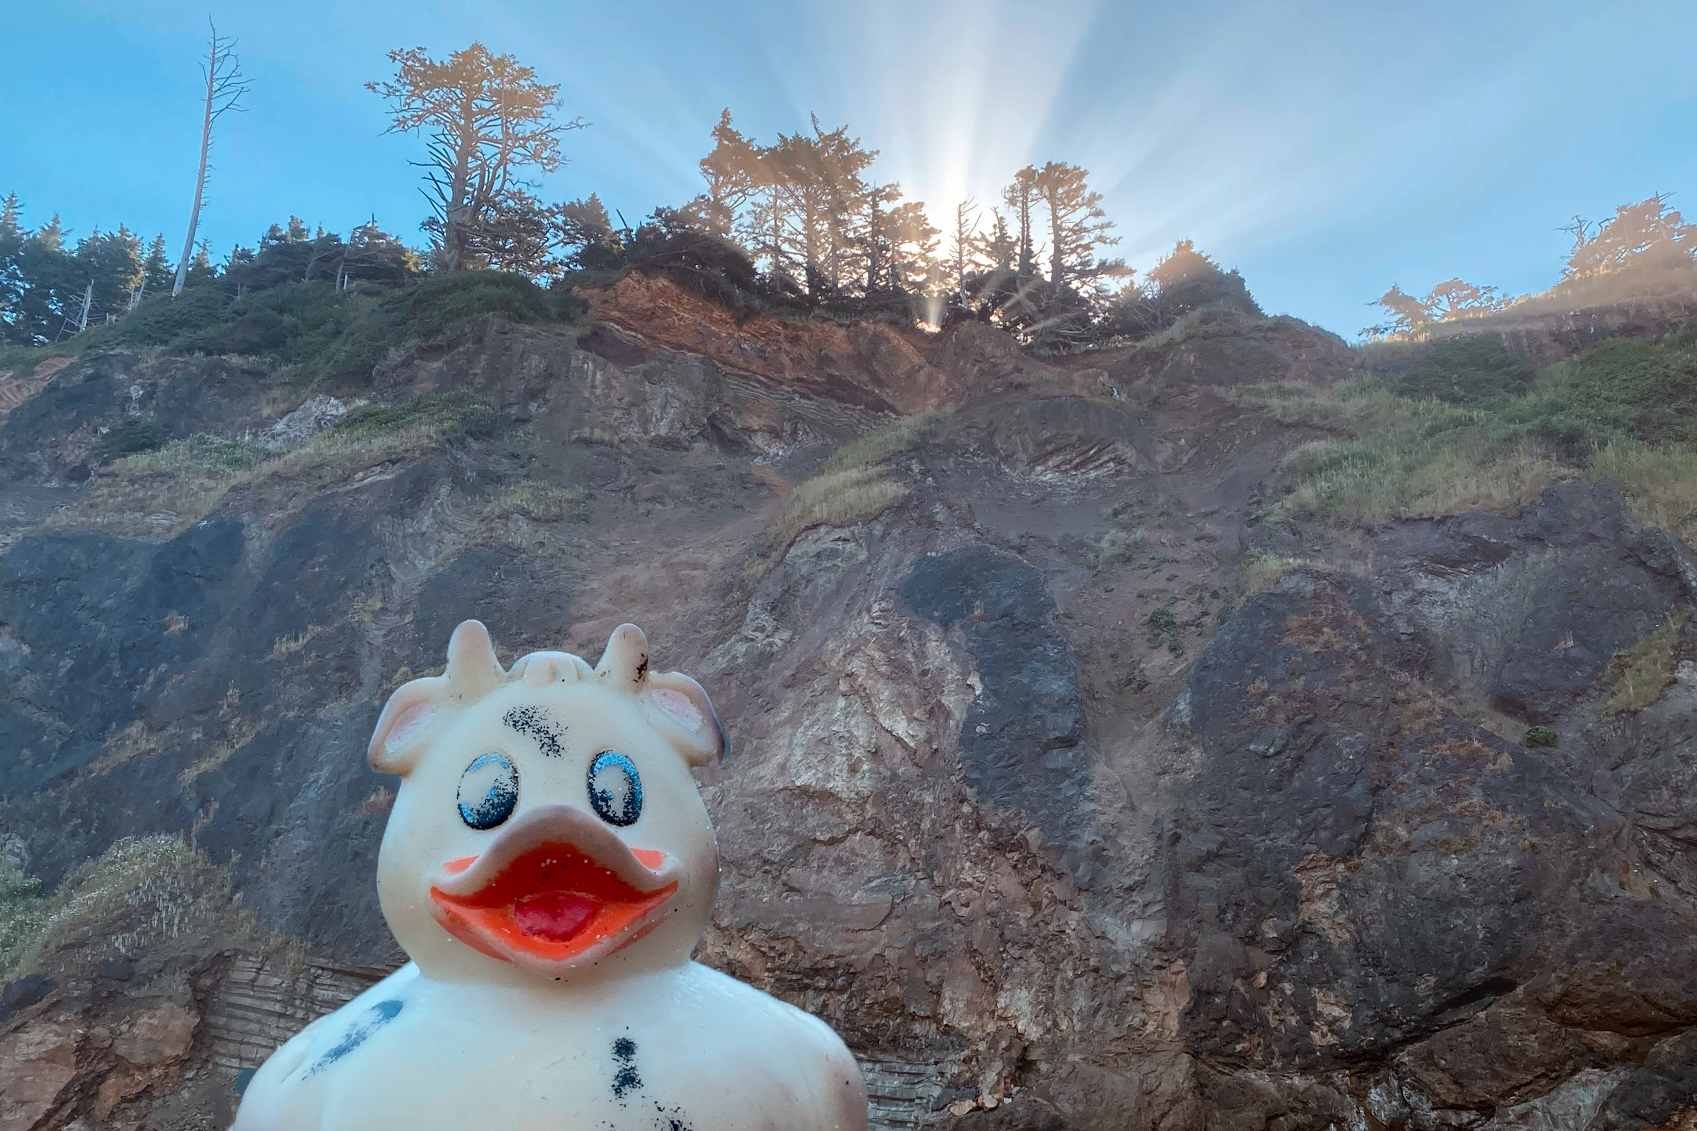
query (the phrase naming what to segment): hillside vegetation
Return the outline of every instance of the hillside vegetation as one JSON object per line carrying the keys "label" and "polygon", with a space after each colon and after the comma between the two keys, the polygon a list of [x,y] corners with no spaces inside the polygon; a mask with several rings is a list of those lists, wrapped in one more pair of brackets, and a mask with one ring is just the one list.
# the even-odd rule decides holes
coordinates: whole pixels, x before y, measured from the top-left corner
{"label": "hillside vegetation", "polygon": [[1242,388],[1228,395],[1282,419],[1324,427],[1338,435],[1303,445],[1287,455],[1279,470],[1282,510],[1372,523],[1389,517],[1434,516],[1470,509],[1508,510],[1535,500],[1552,482],[1579,477],[1614,484],[1628,498],[1638,521],[1663,526],[1689,542],[1697,539],[1697,339],[1685,331],[1660,342],[1606,341],[1575,358],[1538,368],[1491,336],[1440,340],[1411,363],[1385,374],[1368,374],[1329,388],[1287,383]]}

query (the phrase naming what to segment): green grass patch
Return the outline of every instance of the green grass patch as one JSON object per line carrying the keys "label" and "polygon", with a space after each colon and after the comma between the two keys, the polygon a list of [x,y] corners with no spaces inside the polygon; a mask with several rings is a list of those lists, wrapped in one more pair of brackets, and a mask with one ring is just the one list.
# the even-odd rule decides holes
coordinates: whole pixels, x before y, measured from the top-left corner
{"label": "green grass patch", "polygon": [[1091,564],[1099,569],[1137,560],[1147,547],[1147,538],[1141,530],[1114,529],[1105,533],[1091,553]]}
{"label": "green grass patch", "polygon": [[7,862],[0,860],[0,984],[10,981],[22,951],[41,930],[43,900],[38,879],[25,875]]}
{"label": "green grass patch", "polygon": [[[182,529],[214,510],[231,488],[282,476],[296,481],[303,487],[343,478],[352,468],[416,454],[450,438],[488,428],[498,418],[487,401],[465,392],[420,395],[390,406],[362,406],[348,413],[333,429],[315,436],[299,448],[276,454],[251,441],[197,434],[148,452],[115,461],[102,470],[93,488],[70,510],[57,513],[49,522],[55,526],[97,526],[121,533],[156,535]],[[164,515],[168,531],[153,524]]]}
{"label": "green grass patch", "polygon": [[1496,402],[1506,397],[1522,395],[1531,389],[1537,370],[1528,358],[1509,349],[1495,336],[1447,339],[1434,343],[1407,368],[1388,381],[1392,391],[1403,397],[1432,398],[1451,404],[1470,405]]}
{"label": "green grass patch", "polygon": [[232,354],[266,358],[287,369],[295,383],[313,386],[362,386],[370,383],[373,369],[395,349],[445,335],[488,315],[526,323],[574,322],[586,317],[587,303],[564,288],[543,289],[524,276],[505,272],[468,271],[425,277],[398,288],[337,289],[331,282],[288,283],[233,300],[214,284],[190,288],[174,299],[165,293],[147,299],[121,321],[96,327],[62,344],[61,352],[157,347],[173,353]]}
{"label": "green grass patch", "polygon": [[495,419],[494,409],[485,399],[467,391],[457,390],[452,392],[419,394],[391,405],[365,404],[349,410],[331,429],[333,435],[344,440],[356,441],[400,434],[416,434],[434,439],[486,425]]}
{"label": "green grass patch", "polygon": [[67,348],[54,346],[30,347],[0,345],[0,380],[9,374],[12,379],[22,380],[29,379],[41,362],[56,356],[72,356],[75,351]]}
{"label": "green grass patch", "polygon": [[1635,522],[1663,527],[1690,544],[1697,544],[1697,449],[1681,444],[1648,444],[1632,439],[1618,439],[1608,443],[1592,454],[1587,470],[1591,477],[1614,485],[1627,498]]}
{"label": "green grass patch", "polygon": [[1609,666],[1618,676],[1615,686],[1603,709],[1605,716],[1640,710],[1653,703],[1674,680],[1674,673],[1678,658],[1680,634],[1690,615],[1690,610],[1681,610],[1630,649],[1613,657]]}
{"label": "green grass patch", "polygon": [[775,561],[802,531],[817,525],[848,525],[872,517],[909,494],[909,485],[885,478],[881,467],[862,466],[827,474],[817,475],[799,484],[788,497],[779,515],[766,529],[763,538],[770,548],[770,559]]}
{"label": "green grass patch", "polygon": [[96,445],[94,454],[98,462],[108,462],[126,456],[152,451],[163,447],[167,441],[164,428],[156,422],[136,417],[127,417],[102,436]]}
{"label": "green grass patch", "polygon": [[[1300,446],[1279,467],[1280,504],[1289,512],[1305,512],[1372,523],[1391,517],[1432,516],[1471,510],[1512,513],[1559,480],[1581,478],[1611,483],[1628,498],[1635,521],[1664,527],[1690,543],[1697,538],[1697,353],[1690,345],[1619,340],[1602,343],[1579,358],[1541,368],[1521,393],[1525,372],[1521,361],[1497,346],[1460,338],[1438,343],[1397,375],[1359,378],[1325,390],[1285,383],[1226,391],[1226,395],[1278,418],[1328,429],[1334,436]],[[1419,376],[1418,367],[1434,357],[1432,372]]]}
{"label": "green grass patch", "polygon": [[844,445],[824,462],[817,473],[794,488],[784,502],[784,506],[762,534],[764,549],[749,569],[757,577],[776,563],[801,532],[815,525],[848,525],[868,519],[908,496],[909,485],[889,478],[882,463],[891,456],[910,450],[933,433],[945,414],[923,414],[904,418]]}

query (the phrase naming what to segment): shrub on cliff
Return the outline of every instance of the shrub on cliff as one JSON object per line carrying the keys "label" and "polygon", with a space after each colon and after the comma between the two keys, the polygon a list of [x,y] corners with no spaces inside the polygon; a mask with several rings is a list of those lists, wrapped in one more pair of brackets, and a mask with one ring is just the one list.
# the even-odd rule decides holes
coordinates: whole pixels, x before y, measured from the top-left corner
{"label": "shrub on cliff", "polygon": [[392,292],[354,319],[343,333],[327,344],[319,356],[308,361],[317,383],[360,384],[368,382],[376,365],[393,349],[441,336],[489,315],[527,324],[575,320],[588,309],[582,299],[562,289],[545,290],[523,276],[506,272],[464,271],[422,279],[415,285]]}
{"label": "shrub on cliff", "polygon": [[1475,405],[1525,393],[1531,388],[1537,371],[1532,362],[1523,355],[1510,350],[1495,336],[1441,339],[1400,374],[1390,379],[1389,385],[1399,395],[1418,398],[1433,397],[1450,404]]}
{"label": "shrub on cliff", "polygon": [[409,398],[392,405],[361,405],[350,410],[334,427],[331,434],[339,439],[360,440],[404,433],[415,432],[433,439],[473,429],[490,422],[495,416],[492,406],[482,398],[463,389],[455,392],[423,394]]}

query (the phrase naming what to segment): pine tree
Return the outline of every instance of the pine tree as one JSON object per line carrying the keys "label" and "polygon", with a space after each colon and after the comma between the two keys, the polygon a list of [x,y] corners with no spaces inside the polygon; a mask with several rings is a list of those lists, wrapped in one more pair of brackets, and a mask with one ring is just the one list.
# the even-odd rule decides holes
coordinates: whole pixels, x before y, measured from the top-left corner
{"label": "pine tree", "polygon": [[73,305],[80,306],[88,280],[78,271],[66,244],[69,234],[56,213],[48,222],[26,236],[16,254],[15,262],[20,284],[14,319],[15,338],[23,344],[34,345],[50,343],[60,338]]}
{"label": "pine tree", "polygon": [[424,225],[435,237],[437,267],[448,272],[499,260],[502,266],[532,263],[539,205],[528,192],[527,169],[548,173],[561,167],[560,134],[586,125],[580,118],[558,123],[554,118],[560,84],[540,83],[533,68],[521,65],[513,55],[494,55],[478,42],[438,62],[420,48],[392,51],[388,57],[398,67],[393,80],[367,83],[367,88],[389,100],[393,114],[391,132],[428,132],[426,191],[435,215]]}
{"label": "pine tree", "polygon": [[907,201],[896,206],[889,213],[893,252],[890,267],[890,282],[892,289],[921,294],[930,294],[937,290],[943,272],[937,258],[938,230],[928,222],[921,202]]}
{"label": "pine tree", "polygon": [[1097,249],[1119,243],[1118,238],[1107,235],[1112,226],[1100,206],[1102,195],[1090,189],[1087,183],[1088,171],[1079,166],[1049,161],[1032,177],[1033,190],[1047,212],[1050,266],[1049,281],[1056,289],[1104,274],[1103,266],[1096,257]]}
{"label": "pine tree", "polygon": [[623,262],[620,242],[605,206],[593,192],[588,198],[559,206],[557,219],[560,242],[568,249],[567,266],[578,269],[608,269],[617,267]]}
{"label": "pine tree", "polygon": [[143,264],[140,240],[124,226],[116,232],[104,233],[96,229],[78,243],[71,257],[74,266],[72,276],[86,287],[92,283],[92,294],[89,305],[89,325],[126,314],[143,277]]}
{"label": "pine tree", "polygon": [[159,233],[149,246],[143,262],[143,293],[149,295],[158,293],[172,282],[174,273],[168,258],[164,235]]}
{"label": "pine tree", "polygon": [[708,232],[729,237],[738,216],[757,190],[759,178],[759,155],[757,147],[732,126],[730,110],[726,107],[712,133],[715,148],[698,164],[708,191],[696,202],[698,207],[692,211],[696,222]]}
{"label": "pine tree", "polygon": [[21,219],[21,208],[15,193],[0,199],[0,344],[28,344],[21,306],[25,285],[19,260],[26,238]]}
{"label": "pine tree", "polygon": [[1029,165],[1015,172],[1014,181],[1003,189],[1003,200],[1012,209],[1017,226],[1017,259],[1014,272],[1020,280],[1028,279],[1035,274],[1035,255],[1033,221],[1033,211],[1038,195],[1038,169]]}
{"label": "pine tree", "polygon": [[1010,230],[1004,217],[999,210],[992,210],[993,221],[990,231],[980,238],[978,245],[979,256],[986,262],[989,270],[1000,272],[1013,272],[1019,251],[1019,242]]}
{"label": "pine tree", "polygon": [[421,269],[418,255],[394,236],[382,230],[374,218],[350,232],[335,281],[337,286],[345,289],[354,280],[392,285],[404,283]]}

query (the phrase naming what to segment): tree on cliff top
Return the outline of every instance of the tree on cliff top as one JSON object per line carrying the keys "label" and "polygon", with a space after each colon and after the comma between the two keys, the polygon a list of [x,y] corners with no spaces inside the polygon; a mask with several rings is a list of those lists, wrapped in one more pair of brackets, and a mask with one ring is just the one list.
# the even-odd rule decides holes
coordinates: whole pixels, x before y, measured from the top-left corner
{"label": "tree on cliff top", "polygon": [[426,132],[428,139],[424,194],[435,213],[423,226],[435,237],[434,256],[438,269],[451,271],[498,262],[509,267],[518,251],[535,243],[534,218],[542,211],[524,175],[527,170],[552,173],[564,162],[558,146],[561,133],[586,125],[580,118],[556,122],[559,85],[539,82],[534,71],[510,55],[494,55],[477,42],[439,62],[420,48],[391,51],[388,57],[398,67],[394,80],[367,83],[367,88],[389,100],[394,117],[389,132]]}

